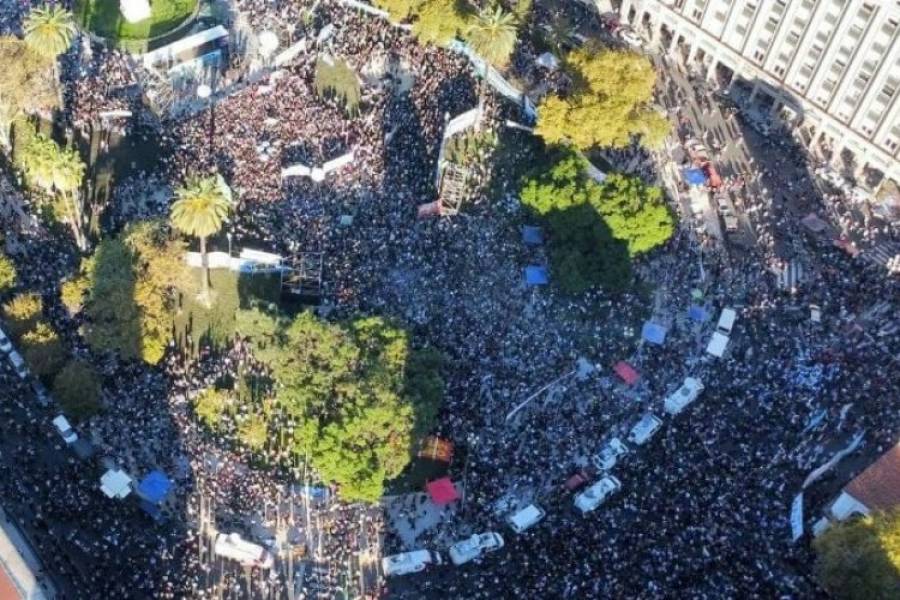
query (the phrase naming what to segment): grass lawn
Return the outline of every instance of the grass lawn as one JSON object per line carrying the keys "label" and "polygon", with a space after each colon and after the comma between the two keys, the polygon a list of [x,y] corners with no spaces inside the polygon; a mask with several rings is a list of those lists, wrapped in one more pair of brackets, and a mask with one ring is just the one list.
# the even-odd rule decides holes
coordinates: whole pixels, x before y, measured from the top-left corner
{"label": "grass lawn", "polygon": [[175,340],[180,346],[189,332],[195,344],[202,338],[208,338],[216,345],[230,338],[234,334],[237,310],[250,307],[253,300],[270,303],[279,301],[280,289],[280,280],[278,275],[267,274],[243,275],[224,269],[216,269],[210,270],[211,305],[207,307],[197,299],[201,288],[200,269],[191,269],[190,285],[188,289],[179,290],[178,308],[175,318]]}
{"label": "grass lawn", "polygon": [[120,0],[75,0],[74,13],[78,22],[92,32],[102,37],[117,41],[128,41],[143,40],[161,35],[174,29],[184,22],[193,12],[200,0],[152,0],[151,5],[152,17],[135,23],[129,23],[123,18],[119,8]]}

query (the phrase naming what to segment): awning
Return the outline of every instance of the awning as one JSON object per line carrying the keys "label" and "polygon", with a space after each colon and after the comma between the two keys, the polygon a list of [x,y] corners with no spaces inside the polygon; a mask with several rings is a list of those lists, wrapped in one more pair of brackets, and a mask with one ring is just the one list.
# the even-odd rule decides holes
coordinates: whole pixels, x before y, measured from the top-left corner
{"label": "awning", "polygon": [[683,178],[687,184],[699,186],[706,184],[707,178],[702,169],[691,168],[683,170]]}
{"label": "awning", "polygon": [[526,285],[531,286],[546,285],[549,281],[549,275],[546,267],[538,266],[527,266],[524,272]]}
{"label": "awning", "polygon": [[448,476],[426,484],[426,489],[432,501],[438,505],[445,505],[459,499],[460,497],[454,485]]}
{"label": "awning", "polygon": [[637,371],[628,363],[624,361],[619,361],[614,365],[613,369],[618,376],[626,383],[629,385],[633,385],[637,382],[639,375]]}
{"label": "awning", "polygon": [[526,245],[535,246],[543,244],[543,233],[541,227],[529,226],[524,226],[522,229],[522,240]]}
{"label": "awning", "polygon": [[106,496],[110,498],[124,498],[130,495],[132,478],[124,471],[109,469],[101,478],[101,489]]}
{"label": "awning", "polygon": [[137,489],[137,493],[145,500],[150,503],[157,504],[163,501],[171,488],[172,483],[162,471],[155,470],[150,473],[142,480]]}
{"label": "awning", "polygon": [[708,320],[709,316],[708,312],[702,307],[697,305],[691,305],[688,311],[688,315],[690,319],[700,323],[704,322]]}
{"label": "awning", "polygon": [[667,331],[663,326],[647,320],[643,325],[642,330],[642,338],[647,342],[659,345],[664,343]]}

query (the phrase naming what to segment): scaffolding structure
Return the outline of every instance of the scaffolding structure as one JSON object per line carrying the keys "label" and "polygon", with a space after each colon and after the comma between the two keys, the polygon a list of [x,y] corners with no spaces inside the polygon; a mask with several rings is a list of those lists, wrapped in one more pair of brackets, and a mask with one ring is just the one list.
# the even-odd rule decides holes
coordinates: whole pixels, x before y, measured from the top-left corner
{"label": "scaffolding structure", "polygon": [[308,300],[317,301],[322,297],[323,252],[302,252],[290,260],[281,271],[281,286],[282,292]]}

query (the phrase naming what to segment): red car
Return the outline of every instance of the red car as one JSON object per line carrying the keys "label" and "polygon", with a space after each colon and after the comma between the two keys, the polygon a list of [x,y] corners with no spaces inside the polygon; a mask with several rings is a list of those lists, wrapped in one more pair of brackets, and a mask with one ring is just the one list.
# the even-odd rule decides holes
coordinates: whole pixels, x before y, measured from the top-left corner
{"label": "red car", "polygon": [[580,468],[566,480],[563,486],[568,492],[573,492],[579,489],[589,482],[593,477],[592,472],[587,468]]}

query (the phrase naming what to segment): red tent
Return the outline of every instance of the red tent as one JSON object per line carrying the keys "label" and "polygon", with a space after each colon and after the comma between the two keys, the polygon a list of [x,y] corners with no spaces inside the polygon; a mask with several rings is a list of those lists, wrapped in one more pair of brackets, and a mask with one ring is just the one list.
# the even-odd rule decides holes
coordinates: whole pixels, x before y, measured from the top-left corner
{"label": "red tent", "polygon": [[633,385],[639,378],[639,374],[631,365],[624,361],[620,361],[615,364],[614,369],[615,373],[626,383],[629,385]]}
{"label": "red tent", "polygon": [[714,166],[711,162],[707,162],[703,167],[709,180],[709,187],[715,189],[719,188],[722,184],[722,181]]}
{"label": "red tent", "polygon": [[432,501],[438,505],[446,505],[460,498],[456,489],[449,477],[446,477],[426,483],[426,489]]}

